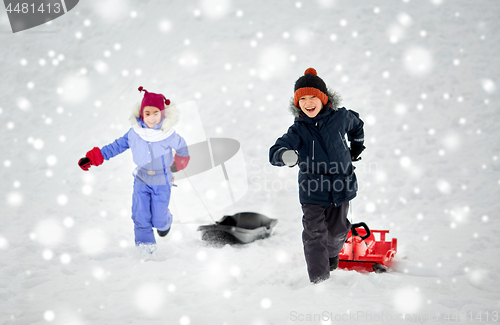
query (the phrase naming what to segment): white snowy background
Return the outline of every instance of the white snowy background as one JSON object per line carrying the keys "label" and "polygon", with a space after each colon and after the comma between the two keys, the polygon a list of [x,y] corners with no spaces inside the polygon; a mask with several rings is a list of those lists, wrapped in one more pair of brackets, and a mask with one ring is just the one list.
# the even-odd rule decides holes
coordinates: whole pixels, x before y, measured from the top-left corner
{"label": "white snowy background", "polygon": [[[48,24],[12,35],[5,10],[0,10],[0,324],[48,324],[75,325],[98,324],[313,324],[429,322],[439,314],[438,323],[448,323],[459,315],[463,324],[498,320],[500,307],[499,235],[500,181],[499,83],[500,69],[500,2],[496,0],[280,1],[241,1],[229,0],[173,1],[89,0]],[[244,246],[212,247],[201,241],[197,226],[213,222],[207,216],[185,224],[176,219],[169,236],[158,239],[158,250],[152,258],[144,259],[133,245],[133,223],[130,218],[133,165],[129,151],[85,173],[78,168],[77,160],[93,147],[106,145],[127,132],[130,107],[141,99],[137,86],[163,93],[176,104],[195,100],[207,136],[238,139],[245,158],[250,189],[238,203],[212,216],[216,219],[241,211],[255,211],[279,220],[272,237]],[[366,150],[356,165],[360,189],[349,218],[367,223],[374,229],[387,229],[398,241],[397,264],[389,274],[363,274],[338,269],[324,284],[309,284],[301,243],[301,216],[295,169],[276,168],[268,165],[268,149],[294,121],[287,108],[295,81],[307,67],[314,67],[329,86],[342,94],[344,107],[357,111],[365,122]]]}

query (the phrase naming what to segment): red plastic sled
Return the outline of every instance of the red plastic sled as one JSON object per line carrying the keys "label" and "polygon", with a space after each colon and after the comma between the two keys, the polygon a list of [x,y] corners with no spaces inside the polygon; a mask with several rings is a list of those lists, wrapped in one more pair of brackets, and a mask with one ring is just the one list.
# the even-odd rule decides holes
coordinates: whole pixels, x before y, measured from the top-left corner
{"label": "red plastic sled", "polygon": [[[397,251],[397,239],[393,237],[392,241],[386,241],[385,236],[390,230],[370,230],[366,224],[362,222],[361,223],[353,224],[341,251],[339,255],[339,268],[361,272],[371,272],[382,273],[387,271],[392,264],[395,255]],[[380,240],[376,240],[374,234],[380,234]]]}

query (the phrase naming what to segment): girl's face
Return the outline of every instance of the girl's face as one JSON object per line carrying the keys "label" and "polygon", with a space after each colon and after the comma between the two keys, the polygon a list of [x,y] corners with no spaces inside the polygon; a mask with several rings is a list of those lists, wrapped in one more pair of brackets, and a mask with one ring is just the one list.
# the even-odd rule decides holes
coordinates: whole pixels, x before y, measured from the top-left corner
{"label": "girl's face", "polygon": [[313,118],[318,115],[318,114],[321,110],[323,107],[323,105],[320,99],[314,96],[307,95],[302,97],[301,97],[298,102],[301,109],[308,117]]}
{"label": "girl's face", "polygon": [[146,106],[143,110],[143,120],[147,126],[148,128],[152,128],[160,122],[162,118],[161,116],[161,112],[158,108],[150,106]]}

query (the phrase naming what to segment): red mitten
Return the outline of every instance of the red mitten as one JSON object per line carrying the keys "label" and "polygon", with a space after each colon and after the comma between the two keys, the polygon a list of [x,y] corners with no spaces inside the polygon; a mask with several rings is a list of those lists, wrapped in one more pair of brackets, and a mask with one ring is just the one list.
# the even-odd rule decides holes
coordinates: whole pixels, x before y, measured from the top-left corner
{"label": "red mitten", "polygon": [[175,173],[176,172],[182,170],[187,166],[190,159],[190,156],[183,157],[176,154],[175,154],[173,163],[171,166],[171,171]]}
{"label": "red mitten", "polygon": [[94,147],[93,149],[87,152],[86,156],[90,161],[91,165],[98,166],[102,164],[104,160],[104,158],[99,148],[98,147]]}

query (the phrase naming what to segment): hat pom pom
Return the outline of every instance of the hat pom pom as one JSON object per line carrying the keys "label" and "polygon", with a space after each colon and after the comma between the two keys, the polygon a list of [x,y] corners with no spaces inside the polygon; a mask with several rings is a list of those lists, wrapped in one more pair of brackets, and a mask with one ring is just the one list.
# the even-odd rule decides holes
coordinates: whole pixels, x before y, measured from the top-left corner
{"label": "hat pom pom", "polygon": [[309,68],[305,70],[304,75],[309,74],[311,74],[317,76],[317,71],[313,68]]}
{"label": "hat pom pom", "polygon": [[137,89],[141,92],[143,91],[143,87],[141,86]]}
{"label": "hat pom pom", "polygon": [[165,99],[165,103],[168,107],[169,106],[171,102],[170,101],[169,99]]}

